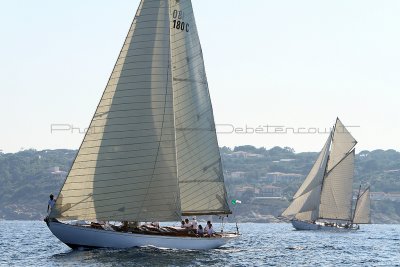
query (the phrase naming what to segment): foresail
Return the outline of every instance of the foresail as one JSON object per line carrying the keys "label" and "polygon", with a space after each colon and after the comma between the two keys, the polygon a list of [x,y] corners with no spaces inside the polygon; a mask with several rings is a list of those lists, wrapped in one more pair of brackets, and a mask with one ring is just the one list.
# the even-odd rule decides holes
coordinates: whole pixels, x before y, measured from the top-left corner
{"label": "foresail", "polygon": [[317,209],[315,210],[314,210],[306,212],[302,212],[295,215],[295,217],[297,220],[308,221],[316,221],[318,218],[318,209]]}
{"label": "foresail", "polygon": [[311,190],[319,186],[320,187],[322,183],[324,176],[326,168],[326,166],[329,154],[329,150],[331,142],[331,136],[330,134],[324,146],[319,155],[310,172],[303,183],[298,190],[294,196],[294,198],[297,198]]}
{"label": "foresail", "polygon": [[370,213],[370,190],[368,187],[359,197],[356,206],[353,223],[358,224],[367,224],[371,222]]}
{"label": "foresail", "polygon": [[111,76],[71,170],[59,195],[51,217],[66,219],[140,221],[163,221],[180,220],[179,189],[177,175],[172,87],[172,77],[170,67],[170,21],[168,0],[142,0]]}
{"label": "foresail", "polygon": [[318,211],[320,200],[320,196],[322,183],[326,167],[327,161],[329,154],[329,150],[331,142],[331,134],[327,140],[311,170],[307,177],[294,196],[294,199],[290,206],[281,214],[287,217],[292,215],[296,215],[296,218],[302,220],[315,220],[318,216]]}
{"label": "foresail", "polygon": [[319,202],[321,193],[321,187],[317,187],[312,190],[293,200],[291,204],[281,215],[285,217],[289,217],[293,216],[298,218],[300,213],[303,220],[316,220],[318,215]]}
{"label": "foresail", "polygon": [[336,122],[334,131],[333,136],[332,147],[328,163],[327,171],[331,171],[353,148],[358,143],[338,118]]}
{"label": "foresail", "polygon": [[227,202],[221,159],[219,151],[212,108],[204,65],[202,51],[195,22],[191,0],[170,0],[171,40],[173,85],[178,171],[182,213],[184,215],[219,214],[231,213]]}
{"label": "foresail", "polygon": [[326,219],[351,220],[352,200],[352,188],[354,172],[354,165],[355,151],[353,150],[327,174],[324,180],[321,196],[321,204],[319,210],[319,217]]}

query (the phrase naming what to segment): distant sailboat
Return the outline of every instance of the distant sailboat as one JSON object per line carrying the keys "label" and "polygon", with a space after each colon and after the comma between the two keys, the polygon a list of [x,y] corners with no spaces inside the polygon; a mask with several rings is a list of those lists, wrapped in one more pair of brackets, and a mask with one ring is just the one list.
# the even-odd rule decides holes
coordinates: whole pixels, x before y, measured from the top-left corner
{"label": "distant sailboat", "polygon": [[293,197],[293,201],[290,205],[282,214],[283,217],[290,218],[294,228],[300,230],[307,230],[330,229],[340,228],[347,229],[359,229],[355,224],[369,223],[369,188],[361,194],[357,199],[354,214],[352,207],[353,199],[352,190],[354,171],[355,150],[354,148],[357,142],[338,118],[336,123],[324,146],[306,179]]}
{"label": "distant sailboat", "polygon": [[[219,233],[209,238],[200,238],[172,227],[159,229],[140,229],[137,222],[154,222],[181,221],[181,216],[216,215],[231,215],[228,203],[212,108],[199,37],[190,0],[142,0],[102,97],[83,141],[54,207],[46,221],[53,234],[70,247],[100,247],[123,248],[138,246],[151,246],[182,249],[206,249],[217,248],[236,237],[237,233]],[[105,222],[109,221],[124,222],[124,227],[108,226],[92,222]],[[71,220],[84,221],[80,223],[70,224]]]}
{"label": "distant sailboat", "polygon": [[360,189],[357,199],[353,218],[353,223],[356,224],[370,224],[371,222],[370,209],[370,187],[366,188],[361,194],[361,186]]}

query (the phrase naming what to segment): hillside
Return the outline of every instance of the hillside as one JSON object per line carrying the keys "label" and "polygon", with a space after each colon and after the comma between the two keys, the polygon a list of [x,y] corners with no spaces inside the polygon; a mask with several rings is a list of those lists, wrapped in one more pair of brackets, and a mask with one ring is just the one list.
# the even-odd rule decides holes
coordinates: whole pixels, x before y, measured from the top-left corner
{"label": "hillside", "polygon": [[[231,199],[240,199],[243,203],[234,207],[236,216],[239,221],[251,221],[258,222],[275,221],[274,216],[278,216],[289,203],[292,196],[304,179],[316,158],[318,153],[295,153],[294,149],[276,147],[269,149],[250,146],[239,146],[232,149],[225,147],[221,148],[228,194]],[[44,217],[47,205],[48,195],[52,193],[57,194],[74,159],[76,151],[60,149],[43,151],[27,150],[16,153],[0,154],[0,219],[40,219]],[[360,182],[364,185],[371,184],[372,196],[373,223],[400,223],[400,153],[394,150],[376,150],[374,151],[361,151],[356,157],[356,164],[354,190],[356,194]]]}

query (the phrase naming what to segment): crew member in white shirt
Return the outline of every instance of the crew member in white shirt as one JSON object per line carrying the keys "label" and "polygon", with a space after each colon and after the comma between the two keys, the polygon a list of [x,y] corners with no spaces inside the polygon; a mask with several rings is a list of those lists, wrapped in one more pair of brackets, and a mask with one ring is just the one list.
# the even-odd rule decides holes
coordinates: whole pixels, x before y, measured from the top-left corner
{"label": "crew member in white shirt", "polygon": [[54,198],[54,195],[52,194],[50,194],[49,198],[50,198],[48,202],[47,212],[49,215],[54,206],[56,201]]}
{"label": "crew member in white shirt", "polygon": [[193,219],[191,223],[192,224],[192,228],[197,235],[198,226],[198,224],[196,218],[196,217],[191,218]]}

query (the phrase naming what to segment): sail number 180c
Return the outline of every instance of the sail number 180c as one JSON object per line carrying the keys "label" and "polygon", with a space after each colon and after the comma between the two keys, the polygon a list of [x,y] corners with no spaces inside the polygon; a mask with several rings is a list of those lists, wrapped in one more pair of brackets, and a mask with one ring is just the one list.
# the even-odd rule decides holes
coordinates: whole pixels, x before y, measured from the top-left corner
{"label": "sail number 180c", "polygon": [[173,28],[183,31],[189,32],[189,24],[184,22],[183,20],[184,18],[184,12],[182,11],[174,10],[173,13]]}

